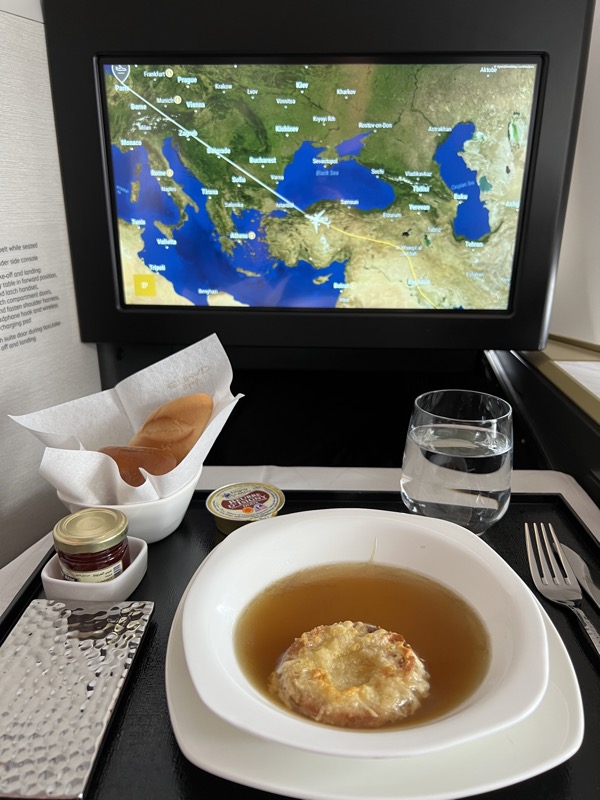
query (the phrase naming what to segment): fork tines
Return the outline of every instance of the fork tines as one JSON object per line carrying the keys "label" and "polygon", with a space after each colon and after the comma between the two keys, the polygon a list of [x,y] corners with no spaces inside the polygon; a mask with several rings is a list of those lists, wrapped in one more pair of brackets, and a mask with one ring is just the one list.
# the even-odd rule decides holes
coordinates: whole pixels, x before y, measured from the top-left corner
{"label": "fork tines", "polygon": [[[558,584],[567,583],[577,587],[578,583],[563,552],[559,541],[551,523],[548,523],[549,537],[544,523],[533,523],[533,534],[535,538],[537,547],[537,562],[540,571],[542,582],[547,585],[551,583]],[[525,523],[526,534],[529,546],[529,525]]]}

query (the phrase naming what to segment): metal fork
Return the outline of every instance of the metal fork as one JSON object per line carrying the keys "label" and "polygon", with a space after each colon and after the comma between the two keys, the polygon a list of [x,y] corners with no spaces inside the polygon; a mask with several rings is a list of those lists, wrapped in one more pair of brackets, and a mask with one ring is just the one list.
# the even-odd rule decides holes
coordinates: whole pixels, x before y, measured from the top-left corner
{"label": "metal fork", "polygon": [[544,523],[533,523],[533,539],[535,539],[535,551],[528,523],[525,523],[525,532],[527,552],[531,574],[536,588],[546,599],[566,607],[574,613],[596,651],[600,656],[600,635],[581,608],[582,594],[579,584],[563,552],[552,525],[548,524],[551,540],[548,535]]}

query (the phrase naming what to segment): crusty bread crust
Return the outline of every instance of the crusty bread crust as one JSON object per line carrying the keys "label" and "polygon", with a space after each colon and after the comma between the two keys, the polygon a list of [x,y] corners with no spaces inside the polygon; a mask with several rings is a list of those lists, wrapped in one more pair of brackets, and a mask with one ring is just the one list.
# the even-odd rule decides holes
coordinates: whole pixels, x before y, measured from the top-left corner
{"label": "crusty bread crust", "polygon": [[205,393],[195,393],[176,398],[163,404],[149,415],[140,429],[130,441],[129,446],[152,447],[167,451],[173,454],[178,464],[185,458],[201,436],[209,422],[214,408],[212,397]]}
{"label": "crusty bread crust", "polygon": [[140,471],[140,467],[153,475],[163,475],[172,470],[177,464],[175,457],[169,451],[148,447],[126,446],[105,446],[98,451],[111,457],[117,464],[122,480],[133,486],[140,486],[147,480]]}
{"label": "crusty bread crust", "polygon": [[317,627],[297,638],[283,655],[269,679],[269,690],[289,708],[316,721],[336,726],[354,728],[377,728],[398,722],[415,712],[429,692],[429,676],[421,660],[400,634],[360,622],[346,621]]}

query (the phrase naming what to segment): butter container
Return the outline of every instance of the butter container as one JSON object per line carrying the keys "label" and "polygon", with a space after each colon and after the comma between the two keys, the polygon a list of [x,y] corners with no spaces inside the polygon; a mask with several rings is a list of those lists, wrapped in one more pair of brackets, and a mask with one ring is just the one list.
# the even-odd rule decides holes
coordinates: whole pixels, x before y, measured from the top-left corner
{"label": "butter container", "polygon": [[242,525],[276,516],[284,505],[285,499],[282,491],[273,485],[262,483],[247,483],[243,482],[227,485],[213,491],[206,500],[206,507],[213,516],[218,530],[223,534],[227,535]]}

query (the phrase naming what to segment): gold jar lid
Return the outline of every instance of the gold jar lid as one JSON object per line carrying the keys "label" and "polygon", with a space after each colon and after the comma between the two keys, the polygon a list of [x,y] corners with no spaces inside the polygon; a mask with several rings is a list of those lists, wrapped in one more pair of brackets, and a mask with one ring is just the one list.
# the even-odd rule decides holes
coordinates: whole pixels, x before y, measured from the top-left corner
{"label": "gold jar lid", "polygon": [[88,553],[104,551],[120,543],[126,537],[128,529],[128,521],[126,515],[118,510],[106,508],[85,508],[61,519],[55,526],[53,532],[54,543],[57,548],[67,553]]}

